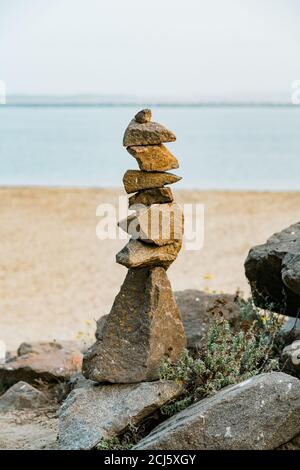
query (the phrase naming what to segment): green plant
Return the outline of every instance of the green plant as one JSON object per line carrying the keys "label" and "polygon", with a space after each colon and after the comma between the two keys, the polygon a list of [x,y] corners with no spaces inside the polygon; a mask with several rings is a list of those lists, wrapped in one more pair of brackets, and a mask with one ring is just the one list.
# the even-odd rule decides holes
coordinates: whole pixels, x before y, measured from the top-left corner
{"label": "green plant", "polygon": [[184,394],[178,399],[162,407],[161,412],[166,415],[170,416],[193,403],[215,392],[228,385],[242,381],[257,374],[279,369],[279,358],[277,348],[281,336],[280,331],[283,321],[281,317],[269,311],[262,314],[257,310],[253,304],[244,302],[240,325],[238,331],[234,328],[221,316],[213,323],[208,331],[205,344],[197,357],[193,357],[185,350],[177,364],[172,364],[167,360],[163,362],[160,371],[160,380],[175,380],[184,384]]}
{"label": "green plant", "polygon": [[112,437],[108,438],[103,438],[97,446],[97,450],[128,450],[132,448],[134,444],[138,443],[139,437],[139,428],[130,422],[124,433],[119,436]]}
{"label": "green plant", "polygon": [[150,416],[143,421],[136,425],[130,422],[126,428],[123,433],[118,436],[107,438],[103,438],[97,446],[97,450],[129,450],[143,438],[157,423],[152,420]]}

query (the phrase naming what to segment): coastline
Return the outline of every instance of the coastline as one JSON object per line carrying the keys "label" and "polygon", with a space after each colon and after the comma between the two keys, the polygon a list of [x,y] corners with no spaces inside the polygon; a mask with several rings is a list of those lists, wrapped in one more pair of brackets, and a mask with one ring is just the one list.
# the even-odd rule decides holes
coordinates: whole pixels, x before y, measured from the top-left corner
{"label": "coastline", "polygon": [[[31,341],[61,339],[74,339],[79,336],[89,336],[93,334],[96,320],[102,315],[108,313],[126,273],[125,269],[115,263],[115,256],[126,240],[100,240],[96,238],[96,227],[99,219],[96,215],[96,208],[101,203],[117,204],[119,195],[125,194],[122,189],[19,187],[0,187],[1,224],[0,309],[0,339],[5,341],[8,349],[16,348],[21,341]],[[173,188],[178,203],[203,203],[205,207],[205,235],[204,246],[201,251],[182,251],[168,272],[174,290],[191,289],[234,293],[239,287],[246,297],[250,292],[244,275],[243,263],[251,246],[265,242],[273,233],[299,221],[300,192],[274,192],[177,190]]]}

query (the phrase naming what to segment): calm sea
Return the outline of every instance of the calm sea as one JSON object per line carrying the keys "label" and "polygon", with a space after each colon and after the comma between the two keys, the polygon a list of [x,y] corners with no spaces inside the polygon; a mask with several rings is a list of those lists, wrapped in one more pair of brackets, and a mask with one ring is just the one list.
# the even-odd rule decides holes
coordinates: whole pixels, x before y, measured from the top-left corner
{"label": "calm sea", "polygon": [[[181,166],[177,173],[183,176],[183,180],[176,187],[208,189],[291,190],[300,190],[300,106],[283,108],[279,107],[152,107],[154,120],[164,124],[177,134],[177,142],[169,144],[170,150],[179,158]],[[122,138],[125,127],[138,109],[134,107],[16,107],[0,106],[0,185],[92,186],[96,187],[121,186],[123,173],[127,169],[137,167],[135,160],[122,148]]]}

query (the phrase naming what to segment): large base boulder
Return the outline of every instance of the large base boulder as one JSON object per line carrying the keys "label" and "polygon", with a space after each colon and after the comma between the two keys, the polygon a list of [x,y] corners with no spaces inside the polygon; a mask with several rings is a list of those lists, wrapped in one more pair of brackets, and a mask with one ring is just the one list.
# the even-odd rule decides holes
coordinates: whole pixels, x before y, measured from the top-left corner
{"label": "large base boulder", "polygon": [[87,381],[86,385],[73,390],[59,410],[59,445],[61,449],[87,450],[93,448],[103,439],[110,439],[123,432],[128,425],[135,425],[155,411],[167,402],[177,397],[182,391],[181,386],[172,381],[122,385],[118,384],[112,385],[96,385]]}
{"label": "large base boulder", "polygon": [[85,355],[83,362],[83,373],[86,378],[99,382],[127,383],[156,380],[159,374],[159,368],[163,358],[168,358],[172,361],[176,361],[186,345],[186,340],[180,314],[174,298],[168,278],[164,269],[160,267],[154,268],[130,269],[108,316],[98,324],[97,341]]}
{"label": "large base boulder", "polygon": [[271,309],[276,312],[297,318],[300,312],[300,223],[293,225],[279,233],[273,235],[265,244],[257,246],[251,249],[245,263],[245,273],[250,283],[252,294],[255,304],[259,307],[266,309]]}
{"label": "large base boulder", "polygon": [[214,395],[199,402],[178,413],[157,427],[133,448],[140,450],[194,450],[198,449],[217,450],[265,450],[274,449],[291,440],[300,433],[300,381],[296,378],[283,373],[277,372],[258,375],[239,384],[227,387]]}

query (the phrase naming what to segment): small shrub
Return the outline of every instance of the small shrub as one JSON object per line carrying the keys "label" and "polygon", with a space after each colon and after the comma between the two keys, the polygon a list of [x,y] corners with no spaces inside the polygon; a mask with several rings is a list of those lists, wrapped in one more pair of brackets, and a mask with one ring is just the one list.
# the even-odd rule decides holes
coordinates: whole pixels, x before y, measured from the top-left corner
{"label": "small shrub", "polygon": [[205,345],[196,357],[192,357],[186,350],[176,364],[172,364],[168,361],[164,361],[161,367],[160,374],[161,380],[174,380],[184,384],[184,394],[178,399],[169,404],[163,406],[161,410],[163,414],[170,416],[197,401],[219,390],[224,387],[244,380],[260,373],[279,370],[279,363],[278,346],[281,337],[280,330],[283,323],[283,318],[269,311],[261,314],[251,301],[244,302],[239,331],[230,326],[229,322],[221,316],[213,323],[208,331]]}
{"label": "small shrub", "polygon": [[162,416],[158,410],[151,415],[147,417],[136,425],[131,422],[123,432],[119,435],[115,437],[108,438],[102,439],[95,449],[100,450],[129,450],[151,431],[154,428],[162,421]]}

